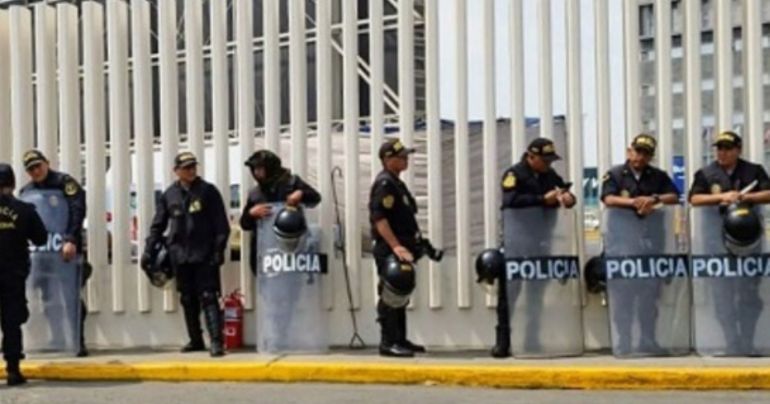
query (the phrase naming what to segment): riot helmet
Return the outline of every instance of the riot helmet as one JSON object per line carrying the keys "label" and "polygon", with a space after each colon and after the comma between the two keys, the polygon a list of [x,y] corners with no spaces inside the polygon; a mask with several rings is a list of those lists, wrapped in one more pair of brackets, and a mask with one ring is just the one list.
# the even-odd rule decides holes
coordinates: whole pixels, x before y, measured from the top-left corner
{"label": "riot helmet", "polygon": [[736,203],[729,206],[724,214],[723,225],[723,241],[726,249],[732,254],[738,256],[744,256],[756,252],[762,240],[763,227],[761,215],[750,205],[745,203]]}
{"label": "riot helmet", "polygon": [[383,273],[381,274],[382,286],[381,300],[388,306],[392,308],[400,308],[404,307],[408,304],[410,296],[415,287],[415,276],[413,264],[401,261],[394,255],[390,255],[386,260],[386,264]]}
{"label": "riot helmet", "polygon": [[285,252],[295,252],[303,235],[307,232],[307,223],[303,212],[300,208],[291,206],[286,206],[279,211],[274,220],[273,229],[276,235],[280,249]]}
{"label": "riot helmet", "polygon": [[493,248],[482,251],[477,257],[475,262],[475,266],[477,277],[477,282],[489,293],[494,295],[498,294],[499,280],[505,269],[505,258],[502,250]]}
{"label": "riot helmet", "polygon": [[606,291],[606,286],[607,282],[606,271],[604,264],[603,255],[595,256],[588,260],[585,265],[583,271],[586,287],[589,293],[597,294]]}
{"label": "riot helmet", "polygon": [[164,242],[158,242],[149,247],[149,251],[144,256],[142,266],[152,285],[161,288],[165,287],[174,276],[173,270],[171,266],[168,250]]}

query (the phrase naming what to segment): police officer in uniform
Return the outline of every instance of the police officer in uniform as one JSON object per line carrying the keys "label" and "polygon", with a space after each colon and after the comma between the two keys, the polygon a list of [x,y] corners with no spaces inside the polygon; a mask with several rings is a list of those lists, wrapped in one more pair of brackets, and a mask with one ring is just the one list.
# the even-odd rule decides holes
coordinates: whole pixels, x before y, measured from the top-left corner
{"label": "police officer in uniform", "polygon": [[24,357],[21,325],[27,321],[29,314],[25,292],[26,279],[30,273],[29,242],[40,246],[47,242],[47,231],[34,206],[14,198],[13,193],[15,186],[15,175],[10,165],[0,163],[0,246],[0,317],[0,323],[3,335],[2,342],[3,355],[6,362],[6,379],[9,386],[24,384],[26,380],[20,372],[19,363]]}
{"label": "police officer in uniform", "polygon": [[[762,166],[741,159],[742,138],[732,131],[725,131],[718,135],[713,145],[716,149],[716,161],[696,172],[690,192],[689,199],[692,206],[727,205],[740,202],[756,205],[770,203],[770,179]],[[728,347],[736,353],[744,353],[753,351],[752,343],[757,322],[762,311],[763,303],[759,295],[759,279],[749,278],[736,278],[734,284],[734,291],[723,288],[714,288],[714,294],[717,316],[724,333]],[[756,180],[758,186],[742,196],[739,191]]]}
{"label": "police officer in uniform", "polygon": [[[676,205],[679,200],[679,192],[670,176],[666,172],[650,165],[651,161],[655,154],[657,143],[655,138],[647,134],[640,134],[634,138],[626,153],[627,159],[624,164],[613,167],[603,176],[601,198],[606,207],[632,209],[642,220],[652,213],[661,204]],[[660,292],[658,284],[639,282],[638,287],[626,294],[617,297],[617,302],[627,308],[638,317],[641,335],[639,351],[652,354],[662,353],[656,341],[657,302]],[[620,338],[617,347],[620,353],[629,353],[631,349],[631,334],[633,317],[628,315],[629,311],[618,310],[613,319]],[[654,253],[663,253],[663,245],[650,245],[650,251]],[[653,244],[664,241],[659,237],[650,237]],[[666,224],[660,223],[651,228],[663,229]]]}
{"label": "police officer in uniform", "polygon": [[216,187],[200,178],[197,173],[197,159],[191,152],[182,152],[175,157],[174,170],[178,180],[166,189],[158,203],[156,213],[153,219],[141,265],[150,265],[151,259],[149,255],[150,247],[162,240],[167,229],[166,241],[172,266],[176,274],[177,284],[190,342],[182,348],[182,352],[204,351],[205,347],[201,332],[200,316],[203,311],[211,342],[210,353],[212,357],[224,356],[222,328],[223,321],[219,303],[221,293],[220,276],[220,267],[225,261],[224,255],[227,245],[230,231],[227,213],[222,196]]}
{"label": "police officer in uniform", "polygon": [[[257,184],[250,191],[240,219],[240,226],[243,231],[256,231],[257,221],[273,214],[270,203],[283,202],[290,206],[297,206],[302,204],[309,208],[315,207],[321,200],[321,195],[311,186],[298,176],[293,174],[287,169],[282,166],[281,160],[276,154],[269,150],[259,150],[252,154],[244,164],[250,169]],[[252,237],[250,261],[252,272],[256,274],[256,254],[257,238],[255,233]]]}
{"label": "police officer in uniform", "polygon": [[[415,200],[405,183],[400,180],[399,174],[408,168],[410,154],[414,153],[415,149],[406,147],[397,139],[391,139],[382,144],[379,151],[379,157],[384,168],[376,177],[370,191],[369,209],[373,244],[373,253],[380,278],[385,273],[388,257],[393,255],[402,262],[414,263],[420,258],[422,238],[416,218],[417,205]],[[377,305],[378,320],[381,330],[380,354],[384,356],[403,357],[412,357],[416,353],[425,353],[425,348],[409,341],[406,337],[406,308],[391,308],[380,298]],[[377,291],[382,294],[382,278]]]}
{"label": "police officer in uniform", "polygon": [[[536,138],[528,146],[520,161],[509,168],[503,174],[501,183],[502,193],[502,204],[501,209],[518,209],[534,207],[565,208],[572,208],[576,202],[575,196],[568,190],[568,186],[560,175],[551,167],[553,162],[559,160],[560,156],[556,153],[553,141],[545,138]],[[507,291],[507,281],[504,270],[499,281],[497,309],[496,343],[491,352],[493,358],[504,358],[510,356],[510,320],[508,296],[509,292],[518,294],[520,291]],[[537,330],[537,324],[532,323],[528,328],[528,338],[529,348],[535,349],[536,340],[533,333]],[[541,303],[536,296],[530,309],[534,312],[539,311]],[[530,321],[537,321],[538,314],[530,315]]]}
{"label": "police officer in uniform", "polygon": [[[86,195],[84,190],[73,177],[68,174],[56,171],[51,168],[49,160],[38,150],[33,149],[26,152],[23,156],[23,163],[30,180],[20,191],[19,195],[23,198],[27,193],[44,190],[60,190],[64,195],[64,199],[67,204],[69,212],[69,218],[67,228],[63,237],[62,256],[65,262],[76,261],[81,265],[84,261],[83,254],[83,224],[86,214]],[[85,301],[81,299],[80,304],[81,311],[80,316],[80,344],[77,356],[84,357],[89,355],[85,345],[84,325],[87,312]],[[51,315],[48,320],[56,322],[55,315]],[[49,219],[43,217],[44,222]],[[86,281],[85,276],[82,282]]]}

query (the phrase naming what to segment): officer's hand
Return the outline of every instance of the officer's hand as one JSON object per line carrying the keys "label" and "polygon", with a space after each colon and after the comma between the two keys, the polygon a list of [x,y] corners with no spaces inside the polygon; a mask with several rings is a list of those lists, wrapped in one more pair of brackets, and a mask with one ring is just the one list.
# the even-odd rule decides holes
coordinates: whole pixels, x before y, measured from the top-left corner
{"label": "officer's hand", "polygon": [[544,195],[544,201],[545,205],[550,206],[554,206],[558,204],[559,204],[559,196],[561,192],[560,190],[556,189],[551,191],[550,191]]}
{"label": "officer's hand", "polygon": [[413,256],[409,250],[404,247],[399,245],[393,249],[393,252],[401,261],[405,262],[412,263],[414,260]]}
{"label": "officer's hand", "polygon": [[268,216],[272,213],[272,207],[268,204],[258,204],[253,207],[249,210],[249,214],[256,219],[261,219]]}
{"label": "officer's hand", "polygon": [[62,249],[62,256],[65,262],[69,262],[75,258],[77,253],[77,249],[75,244],[71,242],[65,242]]}
{"label": "officer's hand", "polygon": [[741,198],[741,194],[737,191],[730,191],[721,194],[721,199],[722,197],[721,203],[725,205],[729,205],[733,203],[738,202]]}
{"label": "officer's hand", "polygon": [[562,192],[559,196],[558,198],[561,205],[567,208],[570,208],[574,206],[576,202],[575,198],[571,193],[567,192]]}
{"label": "officer's hand", "polygon": [[303,194],[301,190],[296,190],[288,196],[286,200],[286,204],[290,206],[297,206],[301,203]]}
{"label": "officer's hand", "polygon": [[645,216],[650,214],[654,209],[655,203],[655,199],[652,197],[646,196],[643,196],[635,198],[635,207],[638,200],[638,205],[636,208],[639,215]]}

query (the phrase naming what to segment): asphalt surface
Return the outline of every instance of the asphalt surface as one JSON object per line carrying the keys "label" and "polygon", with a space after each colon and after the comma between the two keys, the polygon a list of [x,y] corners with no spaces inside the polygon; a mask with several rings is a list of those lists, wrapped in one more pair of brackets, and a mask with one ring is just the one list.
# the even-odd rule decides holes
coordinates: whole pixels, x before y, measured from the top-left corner
{"label": "asphalt surface", "polygon": [[29,385],[19,388],[0,387],[0,403],[48,404],[89,403],[123,404],[128,403],[181,403],[185,404],[234,403],[321,403],[340,404],[355,403],[380,404],[439,403],[446,404],[459,403],[508,404],[515,403],[642,403],[646,404],[661,403],[694,404],[732,402],[751,403],[770,403],[770,392],[652,392],[537,390],[532,391],[461,388],[430,386],[331,385],[327,384],[255,384],[223,383],[60,383],[40,381],[33,381]]}

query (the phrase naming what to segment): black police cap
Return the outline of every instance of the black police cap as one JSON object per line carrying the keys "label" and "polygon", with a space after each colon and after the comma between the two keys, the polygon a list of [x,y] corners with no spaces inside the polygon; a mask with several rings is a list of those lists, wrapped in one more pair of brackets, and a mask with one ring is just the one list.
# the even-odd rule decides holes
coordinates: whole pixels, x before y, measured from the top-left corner
{"label": "black police cap", "polygon": [[44,155],[40,150],[33,149],[24,153],[22,160],[25,169],[29,169],[41,163],[48,162],[47,158]]}
{"label": "black police cap", "polygon": [[646,134],[639,134],[632,140],[631,147],[636,150],[643,150],[651,154],[654,154],[657,146],[657,142],[655,138],[650,135]]}
{"label": "black police cap", "polygon": [[712,145],[718,147],[726,147],[730,148],[741,147],[742,143],[741,137],[736,133],[732,131],[724,131],[719,134]]}
{"label": "black police cap", "polygon": [[554,143],[552,140],[545,138],[540,137],[533,140],[528,146],[527,150],[530,154],[538,156],[542,158],[547,161],[554,161],[559,160],[562,158],[556,153]]}
{"label": "black police cap", "polygon": [[404,146],[400,139],[391,139],[384,142],[381,146],[379,150],[379,157],[381,160],[387,158],[396,156],[403,157],[413,153],[417,150]]}
{"label": "black police cap", "polygon": [[182,152],[177,155],[174,160],[174,168],[177,169],[197,165],[198,163],[196,156],[191,152]]}

